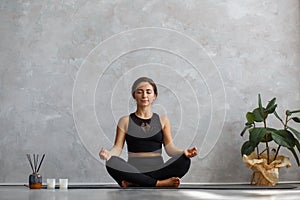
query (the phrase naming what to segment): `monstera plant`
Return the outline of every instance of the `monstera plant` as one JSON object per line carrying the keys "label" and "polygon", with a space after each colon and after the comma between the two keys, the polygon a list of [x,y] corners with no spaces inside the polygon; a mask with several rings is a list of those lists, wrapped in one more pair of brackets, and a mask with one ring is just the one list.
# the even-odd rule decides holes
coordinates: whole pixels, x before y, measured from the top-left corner
{"label": "monstera plant", "polygon": [[[299,157],[300,149],[300,132],[290,126],[291,122],[296,123],[300,123],[300,118],[294,115],[300,113],[300,110],[286,110],[284,118],[281,118],[276,111],[277,106],[275,97],[269,101],[265,107],[262,104],[260,93],[258,96],[258,107],[247,113],[246,116],[247,121],[241,134],[242,138],[247,130],[249,133],[249,139],[241,146],[241,152],[243,159],[247,166],[253,170],[253,174],[251,182],[252,184],[261,185],[276,185],[278,181],[280,167],[290,167],[291,165],[288,157],[279,155],[279,151],[283,148],[288,149],[294,157],[299,167],[300,165]],[[273,119],[278,119],[282,125],[280,128],[270,127],[267,121],[271,120]]]}

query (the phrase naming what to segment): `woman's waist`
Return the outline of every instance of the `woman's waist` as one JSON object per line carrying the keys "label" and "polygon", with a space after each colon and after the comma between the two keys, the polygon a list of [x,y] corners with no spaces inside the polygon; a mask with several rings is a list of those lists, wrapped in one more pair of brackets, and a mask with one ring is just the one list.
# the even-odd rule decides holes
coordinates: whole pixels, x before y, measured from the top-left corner
{"label": "woman's waist", "polygon": [[128,163],[135,167],[142,172],[145,172],[152,171],[156,170],[162,166],[164,162],[163,158],[160,153],[146,152],[146,154],[142,153],[134,153],[135,156],[134,157],[132,153],[131,156],[128,156]]}
{"label": "woman's waist", "polygon": [[150,157],[160,157],[163,155],[159,152],[128,152],[128,157],[131,158],[140,158],[147,157],[145,158]]}

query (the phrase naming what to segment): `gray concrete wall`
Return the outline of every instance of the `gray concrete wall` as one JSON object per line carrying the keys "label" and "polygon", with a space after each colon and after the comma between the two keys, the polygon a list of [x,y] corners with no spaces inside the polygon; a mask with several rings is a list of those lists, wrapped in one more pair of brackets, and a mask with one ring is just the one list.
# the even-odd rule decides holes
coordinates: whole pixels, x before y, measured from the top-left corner
{"label": "gray concrete wall", "polygon": [[[46,158],[40,172],[45,179],[67,177],[72,182],[112,182],[98,156],[98,151],[103,146],[109,149],[113,143],[116,125],[119,117],[133,111],[135,104],[130,95],[130,86],[138,76],[149,76],[157,82],[159,89],[159,95],[153,107],[154,111],[168,115],[172,123],[174,139],[177,146],[184,148],[196,145],[199,149],[199,156],[194,158],[190,172],[183,178],[184,182],[246,182],[250,180],[251,171],[245,167],[240,155],[240,148],[245,138],[239,136],[245,121],[245,113],[257,105],[257,94],[261,93],[264,103],[277,96],[279,114],[286,109],[299,109],[300,35],[299,15],[300,11],[298,0],[200,1],[193,0],[189,1],[108,1],[86,0],[21,1],[1,0],[0,5],[0,31],[1,37],[0,50],[0,182],[26,182],[31,171],[25,153],[46,153]],[[289,169],[281,169],[280,181],[294,181],[300,178],[299,169],[291,156],[293,166]],[[125,148],[122,157],[127,158]]]}

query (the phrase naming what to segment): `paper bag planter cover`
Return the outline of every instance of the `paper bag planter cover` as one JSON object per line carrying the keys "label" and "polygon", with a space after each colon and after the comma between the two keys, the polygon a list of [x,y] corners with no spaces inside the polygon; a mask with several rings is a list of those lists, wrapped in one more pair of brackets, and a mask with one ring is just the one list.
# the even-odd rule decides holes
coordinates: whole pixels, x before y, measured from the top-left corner
{"label": "paper bag planter cover", "polygon": [[277,156],[275,161],[273,156],[270,155],[270,160],[274,160],[272,162],[268,164],[267,161],[267,155],[263,154],[258,158],[257,154],[253,153],[248,156],[247,155],[243,155],[243,162],[245,162],[247,167],[253,170],[253,176],[251,182],[251,184],[263,186],[274,186],[278,183],[279,177],[279,168],[284,167],[291,167],[291,165],[290,161],[288,157],[281,156]]}

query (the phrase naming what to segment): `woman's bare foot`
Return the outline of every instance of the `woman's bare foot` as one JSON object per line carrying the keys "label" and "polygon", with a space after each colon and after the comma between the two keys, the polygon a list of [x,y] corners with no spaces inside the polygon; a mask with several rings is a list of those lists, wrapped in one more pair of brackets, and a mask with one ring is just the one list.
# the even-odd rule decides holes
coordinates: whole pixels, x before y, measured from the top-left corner
{"label": "woman's bare foot", "polygon": [[162,180],[158,180],[156,184],[156,187],[177,187],[175,188],[179,187],[180,183],[180,178],[176,177],[173,177],[168,179]]}
{"label": "woman's bare foot", "polygon": [[121,182],[122,188],[133,187],[138,187],[138,185],[122,180],[124,181]]}

